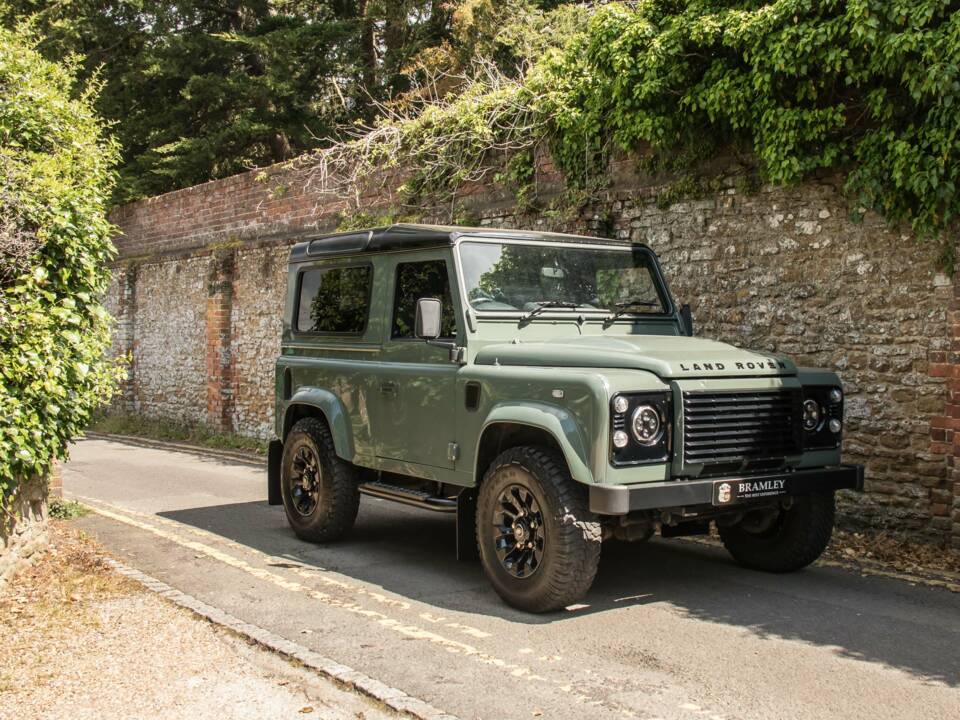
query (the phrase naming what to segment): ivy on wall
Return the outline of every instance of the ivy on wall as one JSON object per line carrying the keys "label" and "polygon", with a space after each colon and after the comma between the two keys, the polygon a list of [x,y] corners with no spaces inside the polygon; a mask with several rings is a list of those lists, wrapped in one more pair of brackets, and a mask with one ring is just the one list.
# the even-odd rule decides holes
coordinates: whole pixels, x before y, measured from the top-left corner
{"label": "ivy on wall", "polygon": [[88,422],[91,409],[110,397],[123,370],[103,355],[110,342],[110,319],[99,300],[109,278],[107,263],[114,254],[105,208],[112,184],[116,145],[104,137],[102,124],[91,110],[92,91],[75,88],[74,67],[47,62],[35,51],[31,39],[0,28],[0,507],[6,507],[19,478],[46,475],[54,458],[63,458],[68,443]]}
{"label": "ivy on wall", "polygon": [[749,156],[763,179],[774,184],[793,183],[819,170],[842,173],[852,207],[872,208],[894,222],[907,222],[919,236],[942,235],[954,225],[960,205],[960,1],[939,0],[783,0],[644,0],[634,3],[604,3],[582,19],[578,30],[539,47],[524,76],[516,80],[499,77],[487,66],[456,95],[438,100],[415,115],[386,118],[371,134],[312,155],[304,166],[328,187],[354,188],[392,168],[404,169],[410,177],[406,207],[415,207],[426,199],[448,201],[464,183],[481,179],[491,170],[514,187],[523,206],[531,205],[531,179],[516,172],[539,146],[548,149],[571,191],[602,185],[613,152],[643,154],[647,162],[678,169],[730,154]]}
{"label": "ivy on wall", "polygon": [[846,171],[846,189],[855,204],[875,209],[895,221],[908,221],[921,236],[948,229],[960,210],[960,18],[960,3],[941,0],[778,0],[774,2],[648,0],[632,6],[613,4],[598,9],[586,29],[565,50],[553,52],[535,67],[527,82],[539,114],[548,124],[552,153],[571,179],[589,177],[592,165],[613,147],[630,152],[646,144],[657,154],[697,161],[731,149],[749,151],[758,159],[763,176],[772,183],[792,183],[819,169],[838,168]]}

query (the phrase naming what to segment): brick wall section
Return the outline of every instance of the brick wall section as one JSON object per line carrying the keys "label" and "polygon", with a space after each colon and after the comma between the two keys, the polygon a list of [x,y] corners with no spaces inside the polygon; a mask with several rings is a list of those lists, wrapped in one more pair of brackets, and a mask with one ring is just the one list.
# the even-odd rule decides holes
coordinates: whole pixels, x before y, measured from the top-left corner
{"label": "brick wall section", "polygon": [[952,536],[956,545],[960,546],[960,465],[956,462],[960,454],[960,282],[954,284],[953,295],[948,315],[950,344],[948,351],[936,358],[937,362],[931,365],[931,373],[944,378],[948,389],[947,399],[943,415],[933,418],[931,425],[931,437],[934,446],[945,454],[948,467],[948,479],[952,492],[944,491],[938,495],[935,509],[938,516],[949,518],[952,524]]}
{"label": "brick wall section", "polygon": [[208,280],[205,319],[206,401],[206,420],[209,425],[222,430],[232,430],[235,392],[231,318],[233,309],[235,253],[231,250],[216,253],[211,261],[210,274]]}
{"label": "brick wall section", "polygon": [[[889,527],[960,545],[960,478],[953,465],[960,448],[960,342],[960,292],[935,266],[936,249],[892,229],[870,212],[852,222],[846,202],[830,179],[743,195],[733,184],[706,198],[659,207],[654,199],[661,188],[623,163],[613,169],[614,188],[595,206],[562,228],[551,215],[515,215],[509,192],[480,185],[469,188],[460,199],[486,225],[610,232],[620,239],[648,242],[661,257],[675,297],[692,305],[698,334],[751,348],[789,354],[801,364],[836,369],[847,389],[846,460],[867,465],[867,492],[844,506],[846,522]],[[333,228],[340,207],[294,183],[284,185],[277,169],[269,182],[259,182],[254,172],[119,208],[113,219],[125,232],[118,242],[122,267],[136,265],[133,409],[150,415],[210,423],[256,437],[268,437],[272,427],[273,368],[279,345],[285,286],[285,261],[289,245],[308,234]],[[541,168],[540,191],[548,193],[559,185],[555,169]],[[158,348],[164,348],[163,373],[159,373]]]}

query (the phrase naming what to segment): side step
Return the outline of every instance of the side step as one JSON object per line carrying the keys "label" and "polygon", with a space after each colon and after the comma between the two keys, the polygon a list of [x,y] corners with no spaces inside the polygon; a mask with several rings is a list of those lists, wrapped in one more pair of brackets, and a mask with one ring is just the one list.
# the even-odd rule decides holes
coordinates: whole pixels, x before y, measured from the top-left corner
{"label": "side step", "polygon": [[359,489],[363,494],[393,501],[412,506],[437,512],[453,513],[457,511],[458,501],[454,498],[439,497],[423,491],[413,490],[381,482],[368,482],[360,484]]}

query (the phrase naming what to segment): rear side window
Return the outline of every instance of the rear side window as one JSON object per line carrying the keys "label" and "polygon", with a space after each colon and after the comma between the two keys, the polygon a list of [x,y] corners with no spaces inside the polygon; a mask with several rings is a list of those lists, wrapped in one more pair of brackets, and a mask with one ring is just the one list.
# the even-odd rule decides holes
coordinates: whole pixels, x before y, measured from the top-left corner
{"label": "rear side window", "polygon": [[296,330],[303,332],[359,334],[363,332],[367,322],[372,274],[371,265],[309,270],[301,274]]}
{"label": "rear side window", "polygon": [[397,272],[392,329],[392,338],[413,338],[417,300],[424,298],[436,298],[442,302],[441,331],[441,338],[453,338],[456,334],[456,324],[446,263],[441,260],[414,263],[402,263],[397,266]]}

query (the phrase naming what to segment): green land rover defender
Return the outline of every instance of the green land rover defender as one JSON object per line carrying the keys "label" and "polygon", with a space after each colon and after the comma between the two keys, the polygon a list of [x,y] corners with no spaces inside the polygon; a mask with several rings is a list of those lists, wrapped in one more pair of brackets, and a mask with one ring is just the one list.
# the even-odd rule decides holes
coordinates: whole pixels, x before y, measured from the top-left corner
{"label": "green land rover defender", "polygon": [[690,308],[676,306],[655,255],[646,245],[531,231],[409,225],[323,236],[296,244],[290,256],[281,353],[276,365],[275,439],[269,445],[268,502],[282,505],[297,536],[312,542],[336,541],[352,528],[362,494],[456,515],[458,556],[479,558],[496,592],[512,606],[537,612],[559,609],[584,597],[596,575],[602,541],[706,534],[713,522],[732,557],[748,567],[777,573],[810,565],[827,546],[834,522],[834,491],[863,488],[863,467],[841,464],[844,394],[836,373],[797,367],[786,358],[693,337]]}

